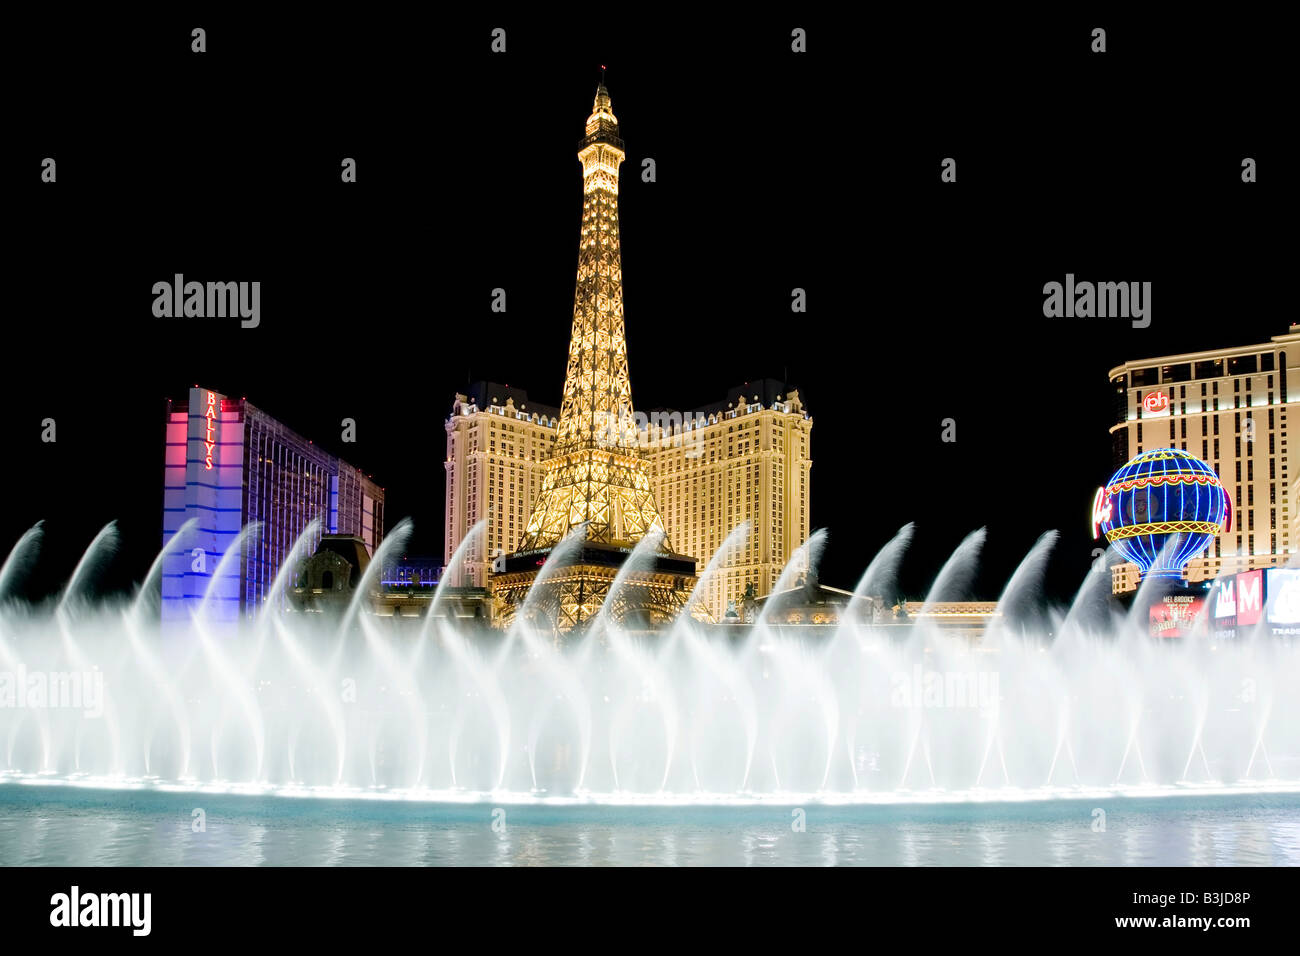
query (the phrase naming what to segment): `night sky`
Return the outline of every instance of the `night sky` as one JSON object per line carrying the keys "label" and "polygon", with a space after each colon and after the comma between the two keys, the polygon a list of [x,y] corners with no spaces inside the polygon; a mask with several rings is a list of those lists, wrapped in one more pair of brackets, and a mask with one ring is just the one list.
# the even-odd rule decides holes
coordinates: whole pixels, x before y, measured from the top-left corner
{"label": "night sky", "polygon": [[[1286,121],[1273,52],[1244,27],[1021,19],[842,22],[797,14],[732,22],[646,16],[599,29],[575,19],[269,24],[259,21],[33,23],[14,38],[40,68],[17,88],[5,160],[9,254],[0,549],[42,517],[48,534],[32,594],[58,589],[99,526],[117,518],[123,544],[102,585],[122,590],[141,578],[161,543],[164,408],[195,382],[248,400],[373,475],[386,488],[388,523],[413,518],[411,553],[442,555],[444,424],[455,392],[482,378],[525,388],[538,403],[559,404],[569,332],[582,195],[577,149],[602,65],[627,148],[620,193],[626,327],[635,405],[686,408],[718,400],[744,379],[775,377],[798,387],[813,416],[812,524],[831,533],[821,581],[850,589],[874,553],[907,520],[917,527],[900,586],[916,598],[965,533],[987,525],[989,538],[972,597],[991,599],[1042,531],[1061,530],[1047,585],[1054,600],[1068,600],[1090,564],[1090,493],[1111,474],[1109,369],[1127,359],[1265,341],[1297,318],[1282,243],[1295,220],[1279,193],[1287,170],[1275,139]],[[246,331],[234,320],[154,319],[151,285],[178,272],[195,281],[262,281],[262,326]],[[1094,281],[1152,281],[1152,325],[1141,330],[1120,319],[1044,319],[1042,286],[1069,273]],[[1108,53],[1089,53],[1090,29],[1108,26]],[[808,54],[789,52],[793,26],[808,29]],[[190,53],[191,27],[208,29],[208,53]],[[58,183],[38,182],[42,157],[58,160]],[[492,27],[507,28],[507,54],[489,52]],[[358,161],[356,185],[338,181],[343,156]],[[1260,183],[1240,182],[1244,156],[1258,160]],[[807,289],[808,314],[790,313],[792,288]],[[940,183],[940,160],[957,158],[958,182]],[[357,420],[357,444],[339,441],[342,418]],[[492,288],[507,289],[508,312],[490,312]],[[57,419],[58,442],[40,442],[43,418]],[[642,158],[655,158],[658,182],[640,181]],[[957,442],[940,440],[946,417],[956,419]]]}

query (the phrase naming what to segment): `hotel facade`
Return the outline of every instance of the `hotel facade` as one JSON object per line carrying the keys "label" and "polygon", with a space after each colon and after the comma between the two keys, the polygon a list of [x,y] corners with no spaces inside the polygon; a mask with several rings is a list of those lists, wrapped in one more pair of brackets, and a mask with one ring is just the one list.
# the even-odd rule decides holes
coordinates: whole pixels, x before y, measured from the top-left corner
{"label": "hotel facade", "polygon": [[[1232,515],[1225,532],[1217,535],[1206,551],[1190,560],[1183,574],[1187,582],[1200,582],[1236,572],[1285,565],[1297,546],[1297,472],[1289,466],[1289,427],[1300,410],[1291,409],[1300,377],[1300,325],[1291,325],[1287,333],[1260,344],[1129,361],[1109,371],[1114,398],[1115,423],[1110,428],[1115,468],[1142,452],[1165,446],[1185,450],[1211,465],[1228,493]],[[1129,563],[1112,566],[1112,591],[1122,594],[1138,586],[1137,566]]]}
{"label": "hotel facade", "polygon": [[[314,519],[320,523],[305,552],[313,553],[322,534],[356,535],[372,556],[384,535],[384,490],[357,468],[330,454],[242,398],[234,399],[197,385],[189,390],[187,403],[169,401],[166,415],[163,524],[162,619],[186,619],[209,592],[209,618],[229,621],[255,612],[262,604],[293,545]],[[218,581],[212,581],[245,524],[260,523],[260,533],[247,542],[238,560],[227,562]],[[193,518],[195,523],[182,539],[175,538],[184,523]]]}
{"label": "hotel facade", "polygon": [[[811,419],[797,391],[769,378],[737,385],[720,402],[687,411],[659,410],[646,413],[638,428],[639,443],[648,459],[652,491],[668,536],[677,551],[695,558],[697,574],[703,571],[736,526],[749,522],[749,535],[722,560],[708,592],[696,595],[716,621],[723,618],[731,601],[739,608],[748,583],[759,597],[768,594],[791,556],[810,534]],[[486,587],[496,557],[516,551],[541,492],[545,464],[555,445],[560,410],[531,402],[523,390],[481,381],[456,396],[447,422],[446,495],[444,559],[447,563],[478,520],[487,521],[483,540],[467,542],[460,586]]]}

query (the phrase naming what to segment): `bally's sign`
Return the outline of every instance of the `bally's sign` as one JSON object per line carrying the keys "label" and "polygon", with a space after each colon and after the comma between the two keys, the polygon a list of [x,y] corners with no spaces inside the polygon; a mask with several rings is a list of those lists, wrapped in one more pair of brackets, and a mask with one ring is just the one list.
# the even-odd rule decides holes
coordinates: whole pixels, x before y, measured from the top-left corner
{"label": "bally's sign", "polygon": [[205,452],[204,462],[206,470],[213,470],[213,455],[216,444],[217,406],[215,393],[208,390],[204,416],[205,424],[204,444]]}

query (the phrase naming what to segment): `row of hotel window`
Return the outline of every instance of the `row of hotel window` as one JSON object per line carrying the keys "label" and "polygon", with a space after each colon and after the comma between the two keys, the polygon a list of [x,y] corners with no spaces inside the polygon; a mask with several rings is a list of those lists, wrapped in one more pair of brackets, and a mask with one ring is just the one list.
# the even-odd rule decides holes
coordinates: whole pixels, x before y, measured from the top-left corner
{"label": "row of hotel window", "polygon": [[[1243,553],[1258,554],[1257,543],[1262,538],[1262,534],[1250,534],[1245,536],[1245,545],[1249,550]],[[1240,556],[1243,552],[1243,535],[1239,534],[1236,536],[1236,550],[1229,557]],[[1269,536],[1269,554],[1277,554],[1277,534],[1272,532]],[[1213,547],[1214,557],[1223,557],[1221,537],[1216,538]],[[1284,546],[1287,540],[1284,535]]]}
{"label": "row of hotel window", "polygon": [[[1213,385],[1213,399],[1207,398],[1206,383],[1201,383],[1201,393],[1200,412],[1212,411],[1220,410],[1217,381]],[[1233,408],[1243,407],[1242,398],[1241,379],[1234,381],[1234,391]],[[1180,386],[1179,405],[1181,414],[1187,414],[1186,386]],[[1137,417],[1143,417],[1144,401],[1148,393],[1139,392],[1136,397]],[[1269,375],[1267,379],[1267,405],[1274,405],[1273,376]],[[1246,379],[1245,396],[1245,407],[1251,407],[1251,381]],[[1168,397],[1171,405],[1175,397],[1171,393]],[[1160,413],[1165,414],[1167,409],[1161,409]]]}
{"label": "row of hotel window", "polygon": [[[1202,459],[1208,462],[1212,460],[1215,473],[1221,476],[1219,457],[1219,443],[1217,438],[1214,442],[1214,457],[1211,459],[1207,440],[1202,442]],[[1247,470],[1246,481],[1254,481],[1254,462],[1253,458],[1246,458]],[[1270,457],[1268,461],[1269,480],[1275,480],[1276,476],[1275,457]],[[1242,470],[1240,456],[1235,463],[1235,481],[1242,481]],[[1287,478],[1287,471],[1285,463],[1282,467],[1282,477]],[[1183,441],[1181,445],[1182,450],[1187,451],[1187,442]],[[1270,451],[1272,451],[1272,436],[1270,436]],[[1143,450],[1139,442],[1138,449],[1139,454]],[[1240,444],[1240,439],[1236,439],[1239,450]]]}
{"label": "row of hotel window", "polygon": [[[1133,369],[1128,374],[1130,388],[1189,381],[1195,379],[1221,378],[1234,375],[1244,375],[1275,370],[1275,353],[1268,352],[1260,354],[1241,356],[1235,358],[1210,360]],[[1286,352],[1280,352],[1277,357],[1277,367],[1286,368]]]}
{"label": "row of hotel window", "polygon": [[[1188,418],[1177,419],[1169,418],[1169,439],[1188,438]],[[1270,454],[1274,453],[1275,421],[1275,409],[1271,408],[1267,410],[1267,424]],[[1243,420],[1241,412],[1234,412],[1234,431],[1236,435],[1236,455],[1241,456],[1241,439]],[[1136,440],[1139,445],[1143,442],[1144,423],[1139,421],[1136,425]],[[1209,435],[1210,418],[1200,418],[1202,437]],[[1255,426],[1255,416],[1248,412],[1245,418],[1248,433]],[[1213,436],[1220,436],[1220,419],[1216,416],[1212,419]],[[1218,441],[1215,440],[1215,458],[1219,458],[1218,449]],[[1281,444],[1286,448],[1286,439]],[[1285,411],[1281,417],[1285,422]]]}
{"label": "row of hotel window", "polygon": [[[734,408],[721,412],[714,412],[697,418],[690,413],[682,413],[682,421],[671,425],[663,424],[650,426],[658,429],[657,434],[670,435],[682,430],[687,430],[714,425],[742,414],[753,414],[764,410],[762,403],[752,403],[741,408]],[[517,420],[555,430],[558,426],[558,418],[516,410],[514,417]],[[792,411],[792,407],[788,402],[774,401],[771,407],[773,411],[789,415]],[[462,416],[471,417],[481,411],[475,404],[462,406]],[[503,407],[489,406],[488,413],[506,417],[506,412]],[[666,413],[672,416],[679,413]]]}

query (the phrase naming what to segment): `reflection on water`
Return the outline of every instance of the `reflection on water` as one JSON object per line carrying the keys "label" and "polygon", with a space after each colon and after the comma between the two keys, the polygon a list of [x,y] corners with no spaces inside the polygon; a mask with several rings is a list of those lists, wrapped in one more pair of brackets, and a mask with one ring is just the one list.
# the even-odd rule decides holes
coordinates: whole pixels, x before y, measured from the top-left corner
{"label": "reflection on water", "polygon": [[[1180,866],[1300,865],[1300,794],[1286,793],[927,805],[665,806],[437,804],[140,791],[133,792],[0,784],[0,864],[93,866],[360,865],[722,865],[1023,865]],[[206,830],[193,832],[194,809],[204,810]],[[804,831],[793,829],[796,808],[803,810]],[[494,829],[494,809],[504,810],[504,827]],[[1097,808],[1105,812],[1105,830],[1096,829]]]}

